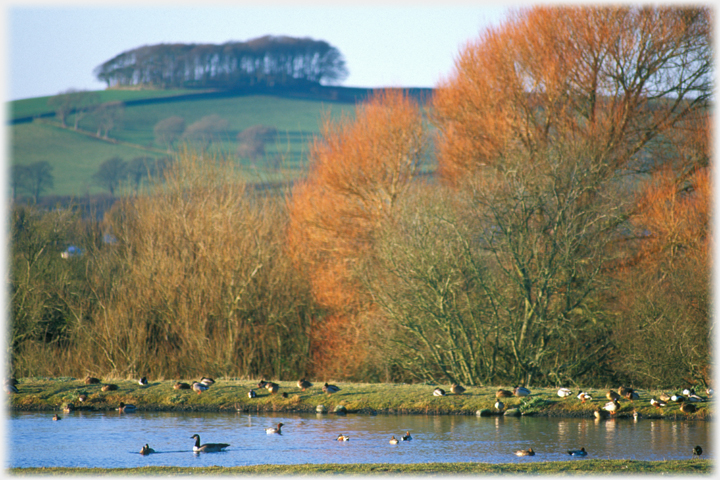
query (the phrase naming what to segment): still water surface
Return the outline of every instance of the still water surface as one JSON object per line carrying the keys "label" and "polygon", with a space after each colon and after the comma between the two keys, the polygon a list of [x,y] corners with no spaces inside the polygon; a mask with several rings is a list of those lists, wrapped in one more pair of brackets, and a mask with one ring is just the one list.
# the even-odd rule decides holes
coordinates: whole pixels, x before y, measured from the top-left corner
{"label": "still water surface", "polygon": [[[565,451],[584,446],[590,455],[583,458],[654,460],[689,459],[694,445],[702,445],[705,458],[713,458],[712,430],[710,421],[690,421],[613,419],[600,422],[590,419],[478,417],[472,416],[377,415],[256,414],[226,413],[159,413],[75,412],[61,415],[62,421],[52,421],[49,413],[14,412],[9,415],[6,433],[8,467],[99,467],[104,468],[154,466],[239,466],[265,464],[479,462],[499,463],[574,460]],[[200,434],[202,443],[230,443],[230,447],[221,453],[193,454],[191,435]],[[391,435],[398,437],[410,430],[413,440],[389,445]],[[535,457],[516,457],[514,451],[531,447],[537,452]],[[264,429],[275,425],[283,422],[282,435],[267,435]],[[140,456],[139,449],[146,443],[156,450],[155,454]],[[340,433],[351,436],[348,442],[335,441]]]}

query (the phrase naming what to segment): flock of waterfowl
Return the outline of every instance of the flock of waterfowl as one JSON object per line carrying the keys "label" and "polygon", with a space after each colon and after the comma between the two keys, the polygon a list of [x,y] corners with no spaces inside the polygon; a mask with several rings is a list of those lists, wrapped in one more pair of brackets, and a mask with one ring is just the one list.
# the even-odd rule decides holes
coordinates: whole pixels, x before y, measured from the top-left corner
{"label": "flock of waterfowl", "polygon": [[[631,403],[640,399],[639,393],[630,387],[620,386],[617,391],[610,389],[604,394],[609,401],[592,412],[597,420],[602,420],[614,415],[621,409],[621,400],[629,400]],[[681,412],[694,413],[697,409],[695,403],[707,401],[695,392],[694,388],[686,388],[681,393],[672,394],[662,393],[657,398],[651,398],[650,404],[656,408],[663,408],[671,402],[679,403]],[[531,396],[531,392],[527,387],[517,386],[511,390],[497,389],[494,407],[501,414],[507,405],[501,399],[511,397],[524,397]],[[200,380],[191,384],[178,382],[173,385],[174,389],[190,389],[200,394],[208,390],[215,382],[212,378],[204,377]],[[199,434],[190,437],[195,440],[193,451],[197,453],[218,452],[231,445],[224,443],[213,443],[201,444]],[[271,395],[277,394],[280,388],[279,384],[262,379],[257,385],[257,388],[266,388]],[[17,393],[17,380],[7,378],[4,382],[6,393]],[[116,410],[122,413],[130,413],[136,411],[136,406],[120,402]],[[408,430],[405,435],[401,435],[399,439],[393,435],[389,441],[393,445],[413,439]],[[464,395],[466,388],[453,382],[449,391],[455,395]],[[588,391],[581,391],[576,397],[582,404],[594,399]],[[341,391],[339,387],[325,383],[321,390],[328,395]],[[265,428],[266,434],[282,434],[283,423],[278,423],[275,427]],[[568,388],[561,388],[556,392],[559,398],[570,398],[574,393]],[[303,392],[314,385],[305,379],[299,379],[297,385]],[[589,453],[583,448],[566,451],[570,456],[585,456]],[[531,448],[514,452],[518,456],[535,456],[535,451]],[[156,452],[146,444],[140,449],[140,454],[145,455]],[[83,381],[87,384],[100,384],[100,379],[88,376]],[[101,391],[117,390],[118,386],[114,384],[103,384]],[[438,387],[433,390],[433,396],[447,396],[446,391]],[[693,450],[693,457],[702,455],[702,447],[696,446]],[[350,441],[349,436],[341,434],[337,437],[337,441]],[[246,395],[250,398],[257,398],[257,393],[251,388]],[[140,386],[147,386],[148,382],[145,376],[138,380]],[[74,405],[70,403],[63,408],[66,413],[72,411]],[[637,420],[641,415],[633,408],[632,416]],[[713,390],[709,388],[705,391],[709,398],[713,396]],[[77,399],[82,402],[87,399],[87,395],[81,394]],[[62,418],[55,413],[51,419],[56,422]],[[281,394],[287,399],[287,393]]]}

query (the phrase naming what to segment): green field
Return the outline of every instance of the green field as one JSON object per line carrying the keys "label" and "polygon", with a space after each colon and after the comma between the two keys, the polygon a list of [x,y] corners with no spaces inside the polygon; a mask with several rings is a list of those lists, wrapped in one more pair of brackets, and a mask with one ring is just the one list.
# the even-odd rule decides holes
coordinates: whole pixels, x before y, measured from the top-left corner
{"label": "green field", "polygon": [[[41,161],[48,161],[53,168],[54,186],[44,191],[45,195],[83,196],[104,192],[103,188],[91,179],[102,162],[113,156],[118,156],[127,161],[140,156],[160,157],[167,155],[165,145],[156,144],[153,129],[157,122],[172,116],[181,116],[187,126],[205,116],[217,115],[228,122],[228,128],[211,146],[195,144],[195,148],[206,148],[213,152],[234,156],[237,145],[236,137],[239,132],[249,127],[260,125],[275,127],[278,132],[276,140],[265,145],[265,156],[254,161],[239,159],[240,163],[255,170],[264,170],[256,176],[264,181],[295,178],[302,173],[309,140],[319,132],[324,114],[337,119],[343,112],[353,114],[355,103],[266,95],[239,95],[234,97],[215,99],[199,98],[141,105],[130,105],[125,107],[120,127],[110,131],[109,140],[94,137],[95,129],[87,117],[80,122],[80,132],[61,127],[56,118],[46,118],[9,126],[8,136],[11,165],[28,165]],[[186,94],[183,90],[167,91],[158,90],[128,91],[109,90],[100,93],[104,100],[128,100]],[[47,112],[47,96],[35,99],[19,100],[9,104],[12,119]],[[67,123],[74,123],[71,115]]]}
{"label": "green field", "polygon": [[[100,102],[118,101],[124,101],[150,98],[167,97],[202,92],[199,90],[106,90],[95,92],[98,94]],[[8,103],[7,108],[8,119],[13,119],[41,115],[47,113],[52,112],[52,108],[48,107],[47,103],[51,96],[38,97],[18,100]]]}

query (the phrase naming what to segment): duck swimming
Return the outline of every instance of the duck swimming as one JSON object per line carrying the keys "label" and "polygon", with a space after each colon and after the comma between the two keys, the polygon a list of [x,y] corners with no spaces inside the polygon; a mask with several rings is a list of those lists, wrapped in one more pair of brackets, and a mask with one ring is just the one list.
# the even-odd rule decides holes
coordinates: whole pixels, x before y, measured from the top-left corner
{"label": "duck swimming", "polygon": [[277,427],[271,428],[266,428],[265,430],[267,434],[281,434],[281,427],[285,424],[281,423],[279,423],[278,422]]}
{"label": "duck swimming", "polygon": [[119,406],[116,410],[122,413],[131,413],[136,411],[136,407],[135,406],[131,404],[127,404],[127,405],[120,401]]}
{"label": "duck swimming", "polygon": [[140,453],[142,455],[147,455],[153,453],[155,453],[155,450],[148,446],[150,445],[146,444],[141,448]]}
{"label": "duck swimming", "polygon": [[54,414],[52,418],[53,421],[56,421],[61,420],[61,417],[56,414]]}
{"label": "duck swimming", "polygon": [[346,435],[340,434],[337,438],[336,440],[339,441],[349,441],[350,437]]}
{"label": "duck swimming", "polygon": [[531,448],[526,449],[528,450],[519,450],[514,453],[518,456],[534,456],[535,454],[534,450]]}
{"label": "duck swimming", "polygon": [[213,452],[218,452],[231,445],[224,443],[211,443],[200,445],[200,438],[198,434],[196,434],[189,438],[195,439],[195,444],[193,447],[193,452],[199,453],[200,452],[208,453]]}
{"label": "duck swimming", "polygon": [[394,434],[389,441],[389,443],[394,445],[397,444],[398,444],[398,440],[394,437]]}
{"label": "duck swimming", "polygon": [[409,431],[406,431],[406,435],[402,436],[401,436],[400,440],[403,441],[408,441],[412,440],[412,436],[410,435]]}
{"label": "duck swimming", "polygon": [[580,447],[582,448],[579,450],[568,450],[568,454],[574,456],[585,456],[588,454],[587,453],[584,447]]}

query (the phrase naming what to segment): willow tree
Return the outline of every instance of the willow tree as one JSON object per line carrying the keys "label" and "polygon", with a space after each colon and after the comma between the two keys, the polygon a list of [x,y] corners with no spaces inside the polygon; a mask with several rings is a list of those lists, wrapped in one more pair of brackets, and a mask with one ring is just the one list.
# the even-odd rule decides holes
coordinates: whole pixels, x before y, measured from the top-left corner
{"label": "willow tree", "polygon": [[507,20],[466,45],[457,59],[453,73],[439,85],[433,103],[434,121],[438,129],[438,160],[441,177],[461,195],[466,221],[474,224],[474,232],[466,238],[470,247],[483,253],[484,267],[498,279],[486,293],[497,306],[492,315],[477,321],[500,321],[504,328],[502,352],[512,363],[511,380],[572,382],[607,360],[609,346],[596,331],[598,325],[609,327],[601,301],[603,272],[621,253],[617,245],[626,237],[627,220],[637,208],[630,194],[632,186],[667,160],[650,155],[650,148],[696,111],[706,109],[712,92],[712,57],[709,10],[700,8],[624,7],[534,7],[517,11]]}
{"label": "willow tree", "polygon": [[288,241],[298,263],[306,269],[315,299],[325,308],[326,314],[312,330],[314,372],[319,377],[356,378],[368,361],[369,332],[367,322],[373,304],[358,277],[359,266],[373,255],[373,237],[381,220],[393,215],[400,199],[405,193],[423,158],[426,139],[420,107],[402,90],[390,90],[377,93],[367,101],[357,106],[355,118],[345,116],[336,122],[328,118],[322,126],[322,136],[313,141],[309,154],[310,170],[307,178],[293,189],[290,205],[290,225]]}

